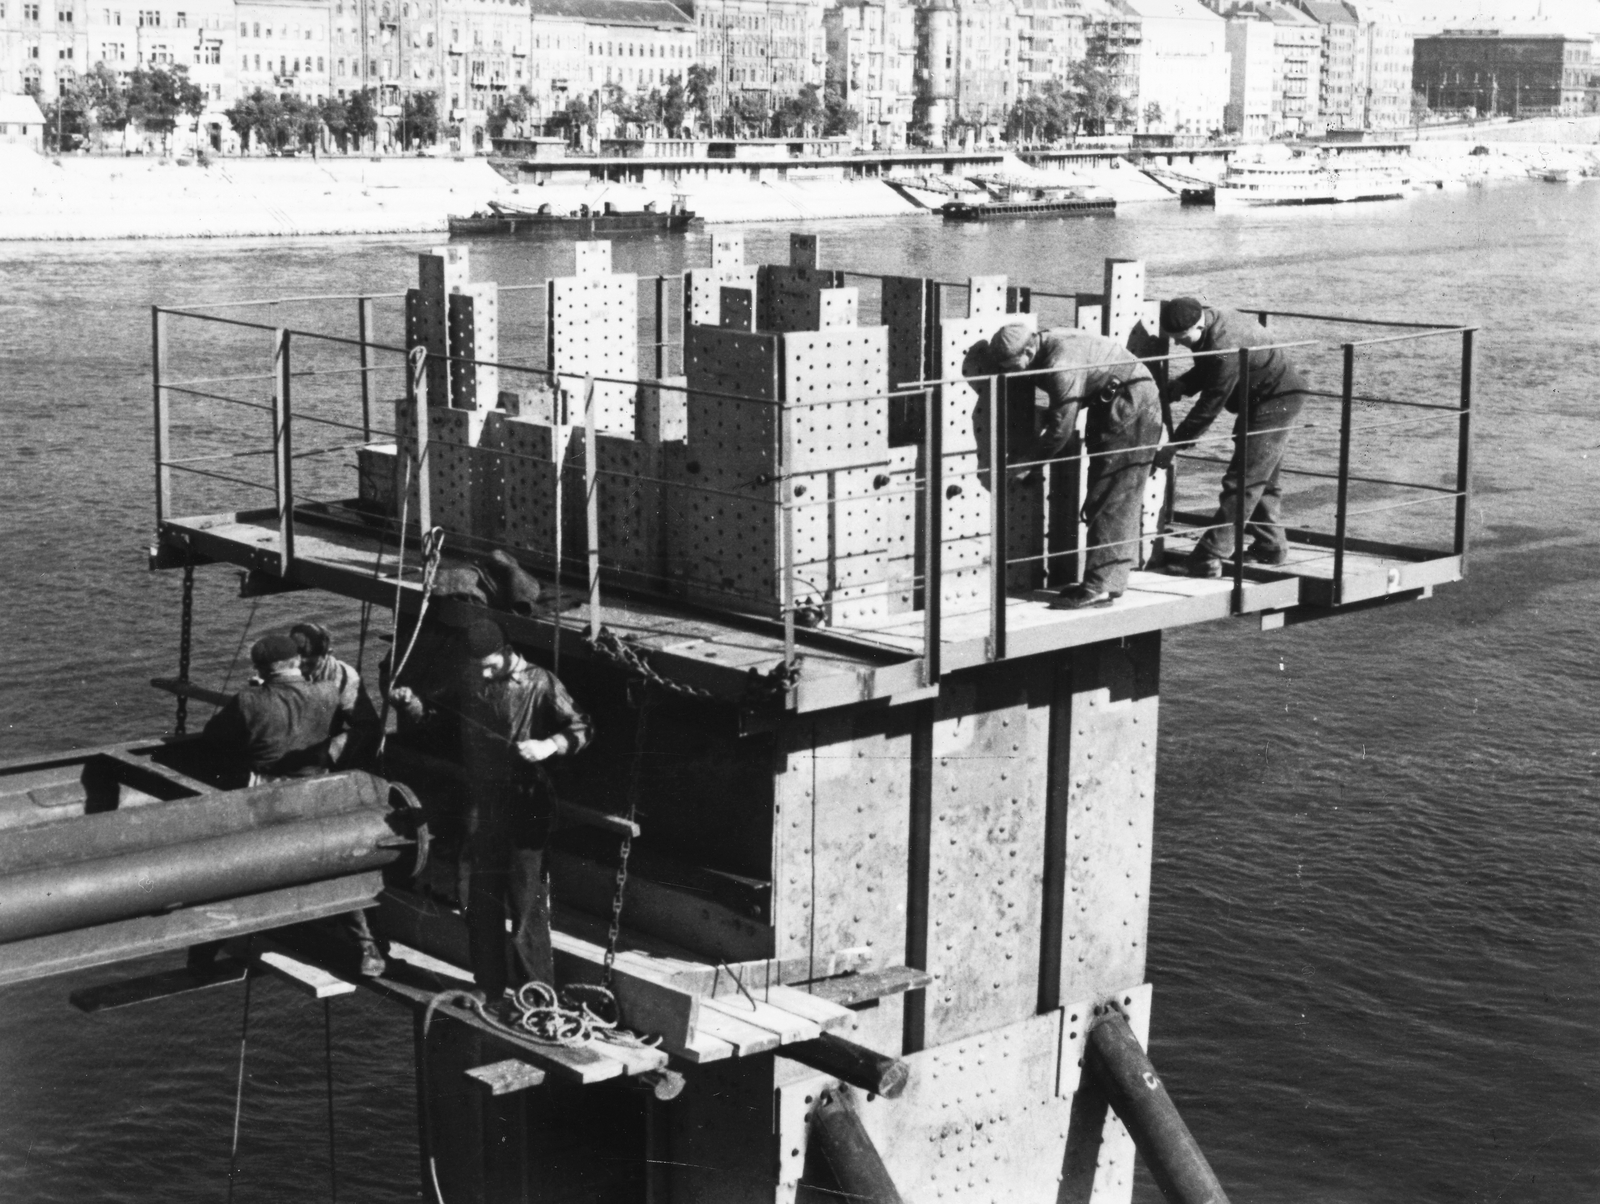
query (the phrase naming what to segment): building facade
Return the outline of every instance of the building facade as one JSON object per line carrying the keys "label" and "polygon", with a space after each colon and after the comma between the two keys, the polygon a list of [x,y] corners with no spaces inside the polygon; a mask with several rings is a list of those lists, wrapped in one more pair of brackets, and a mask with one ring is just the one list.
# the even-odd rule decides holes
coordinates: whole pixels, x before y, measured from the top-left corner
{"label": "building facade", "polygon": [[241,0],[235,6],[238,63],[237,92],[245,96],[259,89],[277,95],[293,94],[311,102],[332,94],[332,26],[330,5],[318,0]]}
{"label": "building facade", "polygon": [[1416,88],[1424,93],[1429,108],[1437,112],[1473,112],[1483,115],[1578,115],[1585,109],[1587,83],[1593,68],[1593,38],[1557,33],[1509,33],[1495,26],[1446,30],[1439,34],[1414,39],[1414,78]]}
{"label": "building facade", "polygon": [[441,109],[447,109],[450,122],[457,127],[462,148],[487,146],[486,124],[490,113],[502,104],[508,94],[515,94],[529,83],[529,51],[531,23],[527,0],[443,0],[440,10],[439,31],[442,40]]}
{"label": "building facade", "polygon": [[1242,10],[1227,18],[1226,39],[1231,62],[1230,93],[1226,121],[1227,133],[1238,135],[1247,141],[1260,141],[1270,138],[1274,90],[1275,41],[1273,25],[1256,11]]}
{"label": "building facade", "polygon": [[1410,124],[1412,117],[1413,38],[1396,6],[1388,0],[1347,0],[1358,22],[1355,89],[1358,119],[1362,128],[1391,129]]}
{"label": "building facade", "polygon": [[5,0],[0,6],[0,93],[31,94],[48,103],[59,95],[61,79],[89,70],[88,11],[82,0]]}
{"label": "building facade", "polygon": [[1321,30],[1316,22],[1296,9],[1281,4],[1269,3],[1262,6],[1263,12],[1274,28],[1274,93],[1271,125],[1273,135],[1303,136],[1311,133],[1314,126],[1320,126],[1318,109],[1321,57]]}
{"label": "building facade", "polygon": [[1126,0],[1089,0],[1086,6],[1085,39],[1085,57],[1105,65],[1109,73],[1111,88],[1126,101],[1136,120],[1138,116],[1143,44],[1143,22],[1139,11]]}
{"label": "building facade", "polygon": [[1223,130],[1232,68],[1227,43],[1226,22],[1196,0],[1127,0],[1126,5],[1139,20],[1139,55],[1132,61],[1138,70],[1132,96],[1140,129],[1202,135]]}
{"label": "building facade", "polygon": [[1340,0],[1294,0],[1295,6],[1318,24],[1320,36],[1318,82],[1318,120],[1323,129],[1359,128],[1360,123],[1357,115],[1355,81],[1358,26],[1355,16]]}
{"label": "building facade", "polygon": [[1074,65],[1084,58],[1086,48],[1084,31],[1085,15],[1080,0],[1016,0],[1017,38],[1017,94],[1019,98],[1037,91],[1052,79],[1065,84]]}
{"label": "building facade", "polygon": [[917,24],[913,9],[903,0],[844,0],[823,14],[828,69],[847,106],[859,117],[855,133],[860,146],[887,149],[905,147],[913,119],[914,77],[917,49]]}
{"label": "building facade", "polygon": [[822,7],[804,0],[701,0],[693,5],[697,61],[717,70],[717,81],[726,102],[739,93],[761,93],[773,100],[795,96],[805,85],[823,85],[827,59]]}

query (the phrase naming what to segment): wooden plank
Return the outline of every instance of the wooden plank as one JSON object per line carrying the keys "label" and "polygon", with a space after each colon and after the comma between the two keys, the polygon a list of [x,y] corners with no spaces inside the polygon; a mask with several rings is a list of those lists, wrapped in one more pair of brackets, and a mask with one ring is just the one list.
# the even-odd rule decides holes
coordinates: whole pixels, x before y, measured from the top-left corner
{"label": "wooden plank", "polygon": [[702,1006],[697,1033],[708,1035],[727,1042],[732,1048],[735,1056],[744,1057],[776,1049],[783,1043],[778,1033],[728,1014],[715,1007]]}
{"label": "wooden plank", "polygon": [[[699,1007],[697,995],[640,970],[638,958],[629,959],[620,956],[613,968],[611,989],[616,998],[624,1025],[637,1033],[661,1036],[665,1042],[675,1046],[683,1046],[695,1030]],[[604,949],[565,933],[552,930],[551,939],[561,980],[600,983],[604,974]]]}
{"label": "wooden plank", "polygon": [[398,941],[388,941],[388,957],[444,978],[450,978],[469,986],[475,985],[476,980],[471,971],[420,951]]}
{"label": "wooden plank", "polygon": [[325,999],[355,993],[356,985],[320,967],[296,957],[274,944],[269,945],[256,955],[256,960],[263,966],[279,975],[292,985],[318,999]]}
{"label": "wooden plank", "polygon": [[142,957],[195,944],[280,927],[369,907],[382,887],[381,872],[371,872],[219,902],[198,905],[157,916],[147,916],[54,935],[13,942],[0,947],[0,985]]}
{"label": "wooden plank", "polygon": [[514,1058],[467,1069],[464,1074],[488,1087],[491,1095],[498,1096],[514,1093],[542,1084],[547,1076],[544,1071],[519,1059]]}
{"label": "wooden plank", "polygon": [[80,989],[69,994],[68,999],[73,1006],[86,1013],[94,1013],[163,999],[242,981],[249,968],[244,962],[222,957],[205,970],[184,967]]}
{"label": "wooden plank", "polygon": [[742,994],[702,1001],[702,1017],[710,1011],[771,1031],[776,1034],[781,1044],[815,1039],[821,1035],[820,1025],[802,1016],[788,1012],[758,997],[753,999]]}
{"label": "wooden plank", "polygon": [[926,972],[903,966],[896,966],[873,972],[846,975],[807,984],[806,989],[819,997],[845,1007],[880,999],[886,996],[924,988],[934,982],[935,976]]}
{"label": "wooden plank", "polygon": [[825,1032],[849,1026],[854,1019],[853,1014],[846,1008],[821,996],[809,993],[804,990],[781,986],[765,988],[761,998],[786,1012],[806,1018],[816,1024]]}
{"label": "wooden plank", "polygon": [[674,1056],[694,1064],[700,1064],[733,1058],[736,1052],[732,1043],[703,1031],[696,1031],[684,1045],[672,1045],[664,1042],[662,1048]]}

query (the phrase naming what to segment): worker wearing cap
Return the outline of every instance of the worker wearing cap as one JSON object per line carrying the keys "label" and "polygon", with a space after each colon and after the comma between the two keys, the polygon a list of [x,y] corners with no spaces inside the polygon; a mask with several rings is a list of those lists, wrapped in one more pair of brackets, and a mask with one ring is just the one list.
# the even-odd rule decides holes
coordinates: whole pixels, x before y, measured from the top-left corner
{"label": "worker wearing cap", "polygon": [[[1245,561],[1278,566],[1287,560],[1288,542],[1282,523],[1279,475],[1290,429],[1304,404],[1306,383],[1283,350],[1263,347],[1273,339],[1257,321],[1237,312],[1209,308],[1193,297],[1180,297],[1161,304],[1161,327],[1173,340],[1195,353],[1221,352],[1215,355],[1198,355],[1191,370],[1172,382],[1168,392],[1174,398],[1199,395],[1158,460],[1161,467],[1171,463],[1172,455],[1202,437],[1222,410],[1247,416],[1250,434],[1247,448],[1241,446],[1242,419],[1236,422],[1233,455],[1223,477],[1219,509],[1186,563],[1191,576],[1221,577],[1224,561],[1233,558],[1241,475],[1244,481],[1243,507],[1252,542],[1244,554]],[[1239,359],[1236,351],[1249,347],[1249,398],[1239,397]]]}
{"label": "worker wearing cap", "polygon": [[[553,983],[546,848],[553,815],[554,793],[543,763],[555,757],[575,755],[590,743],[591,723],[556,676],[524,659],[508,645],[499,624],[485,616],[471,619],[461,644],[463,660],[458,686],[441,705],[451,709],[460,724],[462,760],[467,780],[467,838],[461,865],[473,971],[488,1003],[498,1002],[507,988],[531,981]],[[405,686],[391,693],[393,703],[420,720],[427,705]],[[505,927],[508,905],[513,923],[509,966],[507,956]]]}
{"label": "worker wearing cap", "polygon": [[379,719],[375,708],[363,685],[361,677],[355,667],[333,655],[331,631],[319,624],[308,621],[294,624],[289,633],[301,653],[301,674],[309,683],[330,682],[338,687],[341,707],[355,718],[351,736],[337,762],[338,767],[358,766],[364,763],[371,751],[376,737]]}
{"label": "worker wearing cap", "polygon": [[325,772],[337,761],[352,730],[360,730],[362,721],[334,682],[308,682],[301,673],[301,649],[289,634],[273,634],[256,641],[250,652],[259,680],[239,692],[205,724],[204,738],[240,756],[250,773],[250,786],[288,778],[312,777]]}
{"label": "worker wearing cap", "polygon": [[[1084,580],[1061,591],[1053,606],[1062,610],[1109,605],[1126,590],[1129,574],[1138,559],[1144,490],[1163,428],[1159,393],[1149,370],[1116,340],[1066,328],[1037,332],[1018,322],[1002,326],[990,339],[989,356],[996,372],[1040,372],[1029,378],[1048,397],[1048,409],[1024,462],[1051,460],[1061,456],[1075,430],[1079,407],[1087,407],[1085,447],[1090,456],[1083,518],[1088,527]],[[1024,477],[1038,470],[1022,469]]]}

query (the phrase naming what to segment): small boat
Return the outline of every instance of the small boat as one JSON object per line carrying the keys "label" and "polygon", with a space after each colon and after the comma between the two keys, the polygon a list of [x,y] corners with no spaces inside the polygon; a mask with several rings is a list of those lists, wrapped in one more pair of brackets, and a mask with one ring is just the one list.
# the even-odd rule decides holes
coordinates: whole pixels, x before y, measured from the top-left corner
{"label": "small boat", "polygon": [[1328,204],[1401,198],[1406,195],[1410,184],[1405,174],[1390,166],[1347,166],[1335,170],[1321,158],[1301,157],[1279,162],[1232,162],[1214,190],[1214,203],[1218,209],[1265,206]]}
{"label": "small boat", "polygon": [[652,202],[637,210],[618,210],[608,203],[598,210],[581,204],[576,213],[554,213],[549,203],[530,209],[491,201],[486,209],[468,216],[450,216],[447,220],[451,236],[494,235],[588,237],[640,232],[682,232],[699,218],[678,197],[669,210],[661,211]]}

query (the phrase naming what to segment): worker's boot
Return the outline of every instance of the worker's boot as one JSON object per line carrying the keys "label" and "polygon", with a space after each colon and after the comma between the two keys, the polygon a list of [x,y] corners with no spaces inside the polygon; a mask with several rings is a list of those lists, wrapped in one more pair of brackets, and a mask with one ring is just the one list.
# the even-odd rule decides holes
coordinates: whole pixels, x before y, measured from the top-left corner
{"label": "worker's boot", "polygon": [[1219,578],[1223,576],[1223,562],[1203,545],[1197,545],[1185,560],[1185,571],[1190,577],[1205,578]]}
{"label": "worker's boot", "polygon": [[360,943],[360,973],[366,977],[378,977],[383,975],[386,969],[386,962],[376,941],[367,940]]}
{"label": "worker's boot", "polygon": [[1275,567],[1284,565],[1288,558],[1288,552],[1286,548],[1267,545],[1258,541],[1252,543],[1246,551],[1245,558],[1246,562],[1266,566]]}
{"label": "worker's boot", "polygon": [[1050,604],[1050,609],[1073,610],[1110,606],[1120,595],[1086,584],[1076,584],[1063,589]]}

